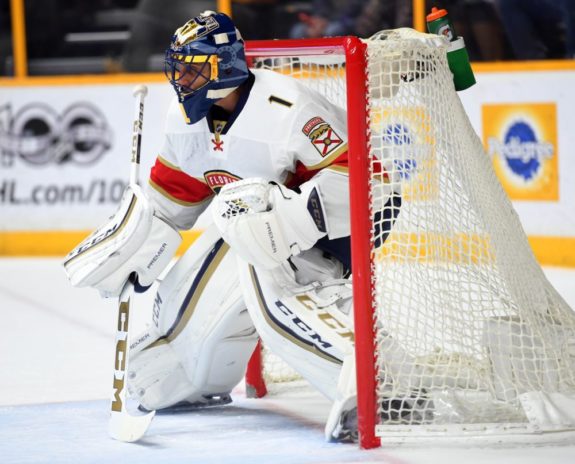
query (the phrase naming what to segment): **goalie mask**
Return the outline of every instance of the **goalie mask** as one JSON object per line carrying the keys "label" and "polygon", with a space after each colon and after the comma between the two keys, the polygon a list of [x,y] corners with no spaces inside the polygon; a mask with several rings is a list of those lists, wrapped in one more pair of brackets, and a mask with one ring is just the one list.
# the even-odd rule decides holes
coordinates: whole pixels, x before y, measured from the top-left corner
{"label": "goalie mask", "polygon": [[175,31],[165,57],[165,74],[175,90],[186,117],[186,123],[191,124],[197,122],[206,116],[211,106],[218,100],[227,96],[247,79],[249,74],[245,57],[244,44],[240,34],[229,17],[224,14],[206,11],[188,22]]}

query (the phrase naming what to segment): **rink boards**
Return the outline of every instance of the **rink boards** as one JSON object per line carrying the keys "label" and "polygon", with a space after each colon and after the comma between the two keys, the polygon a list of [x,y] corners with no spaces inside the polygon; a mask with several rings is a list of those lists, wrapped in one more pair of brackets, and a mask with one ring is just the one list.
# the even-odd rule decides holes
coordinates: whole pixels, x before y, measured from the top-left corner
{"label": "rink boards", "polygon": [[[0,98],[5,103],[0,110],[0,203],[3,213],[0,228],[0,255],[14,256],[27,255],[40,256],[64,254],[113,213],[128,178],[133,108],[132,87],[145,82],[149,87],[144,120],[141,176],[146,177],[155,158],[161,151],[164,117],[173,92],[160,74],[137,75],[83,76],[16,79],[2,79]],[[568,61],[474,65],[478,84],[460,95],[472,124],[493,161],[494,168],[505,189],[513,201],[537,257],[544,264],[575,266],[575,133],[568,128],[575,115],[575,96],[571,84],[575,79],[575,63]],[[200,231],[186,233],[186,244],[191,243]]]}

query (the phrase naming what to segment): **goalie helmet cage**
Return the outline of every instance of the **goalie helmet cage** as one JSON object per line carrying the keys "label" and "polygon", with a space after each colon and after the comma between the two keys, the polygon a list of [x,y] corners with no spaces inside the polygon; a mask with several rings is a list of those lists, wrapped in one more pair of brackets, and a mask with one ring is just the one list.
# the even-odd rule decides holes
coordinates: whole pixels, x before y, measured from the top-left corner
{"label": "goalie helmet cage", "polygon": [[[406,29],[385,31],[365,41],[354,37],[246,42],[246,52],[252,67],[269,68],[301,78],[333,102],[347,108],[348,126],[354,316],[360,447],[379,447],[381,436],[386,443],[442,437],[467,440],[513,435],[505,441],[532,441],[534,436],[557,435],[543,432],[573,431],[575,420],[575,315],[547,280],[534,257],[515,211],[501,186],[456,93],[446,59],[447,43],[443,38]],[[263,393],[259,367],[250,365],[247,378]],[[393,222],[392,230],[385,240],[385,232]]]}

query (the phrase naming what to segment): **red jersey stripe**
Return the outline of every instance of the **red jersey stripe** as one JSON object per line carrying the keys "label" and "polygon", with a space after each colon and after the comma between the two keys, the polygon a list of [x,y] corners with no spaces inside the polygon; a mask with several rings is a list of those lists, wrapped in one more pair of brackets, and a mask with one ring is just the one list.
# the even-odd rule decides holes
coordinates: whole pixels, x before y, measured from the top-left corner
{"label": "red jersey stripe", "polygon": [[205,200],[214,194],[208,185],[201,180],[190,176],[174,166],[165,164],[159,156],[151,170],[150,181],[157,186],[170,197],[176,200],[190,205],[199,203]]}

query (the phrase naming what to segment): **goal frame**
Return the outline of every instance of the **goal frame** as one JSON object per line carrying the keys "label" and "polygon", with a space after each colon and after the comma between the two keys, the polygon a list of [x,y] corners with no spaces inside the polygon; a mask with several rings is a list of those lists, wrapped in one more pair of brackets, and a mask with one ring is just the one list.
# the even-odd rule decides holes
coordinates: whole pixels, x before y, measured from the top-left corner
{"label": "goal frame", "polygon": [[[347,111],[349,175],[349,185],[362,188],[350,188],[351,253],[353,271],[352,276],[354,311],[356,373],[359,446],[364,449],[379,447],[382,441],[375,434],[376,417],[376,345],[374,311],[372,295],[374,291],[372,278],[373,262],[371,251],[371,233],[372,225],[370,208],[369,137],[367,86],[367,46],[360,38],[353,36],[331,38],[246,41],[245,51],[248,62],[254,57],[271,57],[317,55],[341,55],[345,57],[345,71]],[[254,355],[254,363],[259,363],[259,343]],[[261,385],[257,388],[262,392]]]}

